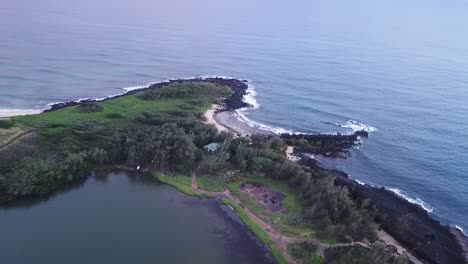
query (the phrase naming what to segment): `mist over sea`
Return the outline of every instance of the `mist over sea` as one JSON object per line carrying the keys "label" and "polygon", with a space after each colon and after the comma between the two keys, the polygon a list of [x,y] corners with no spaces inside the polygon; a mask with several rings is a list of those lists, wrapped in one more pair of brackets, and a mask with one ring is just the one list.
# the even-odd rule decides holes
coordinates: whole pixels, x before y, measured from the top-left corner
{"label": "mist over sea", "polygon": [[468,52],[468,2],[459,0],[448,1],[422,0],[407,1],[399,0],[316,1],[312,0],[285,1],[269,0],[250,1],[242,0],[233,1],[91,0],[72,1],[52,0],[25,1],[3,0],[0,9],[0,116],[24,111],[35,112],[54,102],[92,97],[100,98],[124,92],[123,88],[140,86],[170,78],[211,75],[228,76],[249,80],[255,92],[249,99],[258,107],[244,113],[246,118],[268,128],[284,131],[350,133],[355,129],[366,128],[371,134],[348,160],[328,160],[323,163],[343,170],[360,181],[389,188],[426,208],[433,216],[447,224],[455,224],[468,231]]}

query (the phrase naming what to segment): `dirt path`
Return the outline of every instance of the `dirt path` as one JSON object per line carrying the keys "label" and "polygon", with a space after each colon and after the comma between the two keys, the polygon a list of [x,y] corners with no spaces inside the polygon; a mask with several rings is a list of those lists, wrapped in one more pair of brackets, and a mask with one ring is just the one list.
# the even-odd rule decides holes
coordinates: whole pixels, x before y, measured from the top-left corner
{"label": "dirt path", "polygon": [[28,136],[32,135],[35,131],[33,130],[28,130],[30,131],[25,131],[17,135],[10,139],[4,144],[1,146],[0,147],[0,151],[5,149],[7,148],[19,140],[27,137]]}

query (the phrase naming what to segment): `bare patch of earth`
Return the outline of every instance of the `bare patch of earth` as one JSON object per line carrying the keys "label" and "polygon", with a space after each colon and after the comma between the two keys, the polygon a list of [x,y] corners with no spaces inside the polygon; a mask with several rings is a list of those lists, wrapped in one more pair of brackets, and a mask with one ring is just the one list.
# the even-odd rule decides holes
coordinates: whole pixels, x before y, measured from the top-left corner
{"label": "bare patch of earth", "polygon": [[240,191],[247,194],[255,201],[263,206],[271,212],[280,212],[284,214],[288,214],[288,210],[283,205],[283,201],[286,197],[283,193],[274,191],[271,187],[264,185],[260,183],[252,182],[247,182],[240,185]]}

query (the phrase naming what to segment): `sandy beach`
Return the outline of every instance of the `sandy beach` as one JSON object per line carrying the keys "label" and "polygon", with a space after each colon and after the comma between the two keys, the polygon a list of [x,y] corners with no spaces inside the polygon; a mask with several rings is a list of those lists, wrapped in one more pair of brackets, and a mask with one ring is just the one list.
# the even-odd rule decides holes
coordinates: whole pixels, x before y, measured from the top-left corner
{"label": "sandy beach", "polygon": [[208,124],[214,125],[218,131],[219,132],[225,131],[229,131],[229,129],[222,124],[221,124],[215,119],[216,111],[220,109],[221,109],[219,105],[213,104],[211,108],[204,114],[205,123]]}
{"label": "sandy beach", "polygon": [[253,134],[271,134],[271,132],[266,131],[250,126],[246,123],[240,120],[236,112],[234,111],[229,111],[223,110],[219,105],[213,105],[211,109],[206,112],[204,116],[206,124],[211,124],[215,126],[219,131],[229,131],[233,133],[238,136],[242,136],[247,137]]}

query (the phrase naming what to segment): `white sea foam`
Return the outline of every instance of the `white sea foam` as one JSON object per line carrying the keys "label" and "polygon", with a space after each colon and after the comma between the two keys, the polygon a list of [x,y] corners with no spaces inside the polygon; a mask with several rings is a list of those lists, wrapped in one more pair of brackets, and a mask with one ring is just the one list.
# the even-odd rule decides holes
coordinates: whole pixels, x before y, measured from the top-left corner
{"label": "white sea foam", "polygon": [[248,87],[246,95],[243,97],[243,101],[251,106],[251,107],[242,108],[235,111],[238,117],[238,120],[245,123],[251,127],[261,130],[271,132],[275,134],[307,134],[309,133],[301,132],[293,131],[293,130],[280,127],[275,127],[271,126],[255,121],[254,121],[247,117],[248,112],[253,109],[257,109],[261,106],[256,99],[257,92],[256,94],[255,86],[248,82]]}
{"label": "white sea foam", "polygon": [[138,90],[142,89],[147,88],[151,85],[149,83],[148,85],[138,86],[134,86],[121,88],[127,92],[131,91]]}
{"label": "white sea foam", "polygon": [[247,91],[246,89],[246,94],[243,98],[243,101],[248,104],[252,106],[253,109],[257,109],[261,106],[260,105],[255,98],[257,94],[253,85],[249,84],[248,87]]}
{"label": "white sea foam", "polygon": [[17,116],[27,115],[36,114],[42,112],[42,110],[34,109],[0,109],[0,118],[4,118],[8,117]]}
{"label": "white sea foam", "polygon": [[355,182],[361,185],[365,185],[365,183],[357,179],[354,179]]}
{"label": "white sea foam", "polygon": [[354,132],[363,130],[370,133],[373,132],[374,132],[378,129],[377,128],[361,123],[354,120],[350,120],[343,124],[336,124],[336,125],[344,128],[348,128],[353,130]]}
{"label": "white sea foam", "polygon": [[252,108],[243,108],[235,110],[237,115],[239,120],[245,123],[251,127],[254,128],[265,131],[268,131],[277,134],[284,134],[282,133],[292,134],[295,132],[294,131],[286,129],[279,127],[275,127],[269,126],[265,124],[251,120],[246,115],[247,111]]}
{"label": "white sea foam", "polygon": [[452,224],[452,226],[460,231],[463,235],[468,237],[467,233],[465,233],[464,229],[459,226],[455,224]]}
{"label": "white sea foam", "polygon": [[397,188],[387,188],[386,186],[386,190],[387,189],[411,203],[416,204],[420,206],[425,210],[430,213],[432,213],[435,209],[425,202],[419,198],[413,198],[406,194],[404,192]]}

